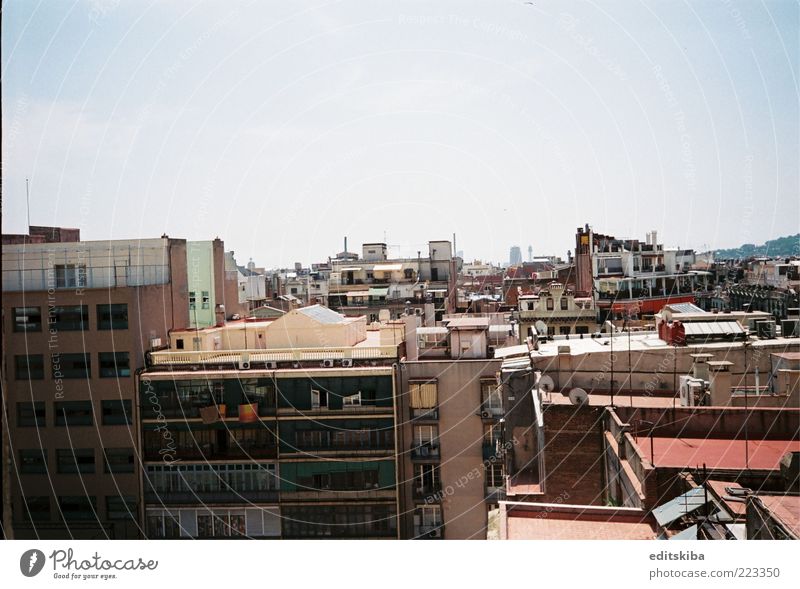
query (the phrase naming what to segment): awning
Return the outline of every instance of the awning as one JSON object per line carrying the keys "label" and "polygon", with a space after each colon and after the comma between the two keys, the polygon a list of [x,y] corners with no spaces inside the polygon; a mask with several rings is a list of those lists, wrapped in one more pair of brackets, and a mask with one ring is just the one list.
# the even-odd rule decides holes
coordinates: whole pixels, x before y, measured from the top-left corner
{"label": "awning", "polygon": [[363,269],[360,267],[344,267],[346,268],[342,268],[338,271],[342,272],[353,271],[359,271]]}
{"label": "awning", "polygon": [[388,292],[388,287],[386,288],[370,288],[368,292],[369,296],[383,296],[383,297],[387,296]]}
{"label": "awning", "polygon": [[360,297],[364,297],[368,296],[369,293],[366,291],[348,291],[345,295],[349,298]]}
{"label": "awning", "polygon": [[392,264],[377,264],[373,266],[373,271],[398,271],[402,270],[402,263],[394,263]]}

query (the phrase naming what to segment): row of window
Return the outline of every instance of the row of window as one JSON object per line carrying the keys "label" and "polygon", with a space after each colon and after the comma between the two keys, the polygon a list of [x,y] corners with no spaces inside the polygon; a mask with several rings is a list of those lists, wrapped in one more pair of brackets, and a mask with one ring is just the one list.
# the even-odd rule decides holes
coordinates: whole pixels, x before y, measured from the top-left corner
{"label": "row of window", "polygon": [[[409,404],[415,417],[435,410],[438,405],[438,385],[436,381],[428,381],[424,382],[410,382],[409,387]],[[487,411],[493,415],[498,415],[503,413],[502,394],[502,388],[493,380],[486,379],[480,381],[481,395],[481,411]]]}
{"label": "row of window", "polygon": [[[42,308],[38,306],[22,307],[13,307],[13,332],[41,332],[44,326],[46,330],[67,331],[81,331],[89,329],[89,309],[87,305],[61,305],[46,308],[46,316],[43,317]],[[128,329],[128,304],[97,304],[96,308],[97,330],[115,330]]]}
{"label": "row of window", "polygon": [[[65,521],[95,521],[100,518],[97,509],[97,501],[95,496],[58,496],[57,501],[59,510]],[[137,502],[134,496],[107,496],[105,499],[107,520],[137,520]],[[34,521],[49,521],[51,517],[51,502],[49,496],[25,496],[25,518]]]}
{"label": "row of window", "polygon": [[[84,379],[91,378],[91,355],[87,353],[61,353],[50,355],[50,366],[53,379]],[[131,377],[130,356],[128,352],[98,352],[98,374],[100,378]],[[43,380],[45,375],[44,355],[40,354],[14,355],[15,371],[15,379],[20,380]]]}
{"label": "row of window", "polygon": [[[210,296],[209,291],[201,291],[201,302],[200,309],[210,309]],[[189,291],[188,295],[189,299],[189,309],[193,310],[197,308],[196,304],[197,294],[195,291]]]}
{"label": "row of window", "polygon": [[[83,401],[66,401],[54,403],[54,426],[90,426],[94,424],[94,408],[91,400]],[[105,400],[100,402],[102,425],[132,425],[133,421],[132,404],[131,400]],[[37,427],[42,428],[47,426],[47,410],[45,401],[17,402],[17,427]]]}
{"label": "row of window", "polygon": [[197,464],[166,466],[148,465],[146,475],[149,482],[149,487],[157,493],[201,493],[224,492],[276,491],[278,487],[276,464],[252,463],[250,464]]}
{"label": "row of window", "polygon": [[[92,474],[96,473],[95,452],[94,448],[69,448],[56,450],[56,473],[61,474]],[[135,457],[133,448],[103,448],[104,473],[109,474],[120,474],[133,473],[135,469]],[[47,449],[35,448],[19,450],[19,473],[24,474],[49,474]]]}

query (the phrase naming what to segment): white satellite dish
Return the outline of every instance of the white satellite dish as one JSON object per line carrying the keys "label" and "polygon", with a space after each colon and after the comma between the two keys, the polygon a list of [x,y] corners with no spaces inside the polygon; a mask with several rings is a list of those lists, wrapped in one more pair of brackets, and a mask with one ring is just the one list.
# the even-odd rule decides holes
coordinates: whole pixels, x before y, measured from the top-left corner
{"label": "white satellite dish", "polygon": [[537,331],[540,336],[547,336],[548,334],[548,329],[546,324],[541,320],[537,320],[534,325]]}
{"label": "white satellite dish", "polygon": [[576,387],[571,390],[568,395],[571,403],[574,405],[583,405],[588,404],[589,399],[589,395],[584,389]]}
{"label": "white satellite dish", "polygon": [[555,384],[552,378],[548,375],[543,375],[539,381],[539,388],[540,390],[548,393],[553,391],[555,387]]}

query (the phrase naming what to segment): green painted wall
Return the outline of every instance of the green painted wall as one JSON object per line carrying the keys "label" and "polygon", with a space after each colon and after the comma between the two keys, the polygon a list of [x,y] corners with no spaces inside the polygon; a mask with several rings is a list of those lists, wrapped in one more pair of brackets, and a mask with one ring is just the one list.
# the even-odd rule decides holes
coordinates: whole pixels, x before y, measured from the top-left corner
{"label": "green painted wall", "polygon": [[[213,261],[213,241],[189,241],[187,245],[187,268],[190,303],[189,315],[190,319],[190,326],[201,328],[216,325],[215,310],[214,278]],[[203,302],[203,292],[208,294],[208,303]],[[195,303],[193,309],[191,303],[192,292],[195,294]]]}

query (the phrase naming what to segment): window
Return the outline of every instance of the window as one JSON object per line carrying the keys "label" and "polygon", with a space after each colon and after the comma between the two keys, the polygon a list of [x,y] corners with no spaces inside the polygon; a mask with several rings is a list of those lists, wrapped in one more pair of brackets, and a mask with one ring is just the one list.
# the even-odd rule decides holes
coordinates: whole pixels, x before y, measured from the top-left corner
{"label": "window", "polygon": [[360,391],[355,394],[343,397],[343,406],[346,407],[351,406],[349,407],[360,406],[361,404],[361,393]]}
{"label": "window", "polygon": [[209,309],[210,307],[210,300],[209,291],[202,291],[201,306],[202,309]]}
{"label": "window", "polygon": [[101,378],[116,377],[128,377],[131,375],[130,368],[129,352],[98,352],[99,366],[99,375]]}
{"label": "window", "polygon": [[415,536],[420,536],[425,535],[442,526],[442,522],[441,507],[437,505],[416,506],[414,513]]}
{"label": "window", "polygon": [[14,322],[13,327],[13,332],[36,332],[41,331],[42,327],[41,315],[41,311],[40,307],[18,307],[13,309]]}
{"label": "window", "polygon": [[71,353],[67,354],[51,354],[51,362],[54,379],[64,378],[65,379],[87,379],[91,377],[90,355],[87,353]]}
{"label": "window", "polygon": [[196,307],[196,293],[195,291],[191,291],[188,293],[189,297],[189,309],[193,311]]}
{"label": "window", "polygon": [[59,402],[55,403],[55,426],[89,426],[93,424],[93,410],[91,401],[69,401],[67,402]]}
{"label": "window", "polygon": [[238,492],[261,491],[275,491],[279,488],[275,463],[240,463],[238,464],[180,464],[167,466],[157,465],[146,466],[145,490],[157,493],[207,493],[228,492],[232,489]]}
{"label": "window", "polygon": [[182,350],[183,348],[184,350],[184,341],[182,338],[178,338],[177,340],[176,338],[176,349]]}
{"label": "window", "polygon": [[494,381],[481,381],[481,389],[482,399],[481,412],[487,412],[493,416],[499,415],[503,413],[502,400],[502,388]]}
{"label": "window", "polygon": [[487,425],[484,426],[484,446],[495,448],[502,438],[502,426],[498,423]]}
{"label": "window", "polygon": [[568,310],[568,299],[564,297],[563,296],[560,300],[560,306],[561,310]]}
{"label": "window", "polygon": [[503,467],[502,463],[485,463],[485,486],[488,488],[500,488],[504,486]]}
{"label": "window", "polygon": [[432,425],[426,425],[422,426],[414,426],[413,433],[414,445],[418,447],[426,446],[431,447],[438,444],[438,426]]}
{"label": "window", "polygon": [[128,308],[127,304],[99,304],[97,307],[97,330],[107,330],[128,329]]}
{"label": "window", "polygon": [[27,496],[24,498],[25,506],[25,518],[35,522],[38,521],[48,521],[50,518],[50,496]]}
{"label": "window", "polygon": [[554,302],[552,298],[548,297],[546,300],[546,308],[549,312],[550,311],[554,310]]}
{"label": "window", "polygon": [[179,538],[181,529],[177,516],[167,513],[148,513],[147,518],[147,534],[149,539],[172,538]]}
{"label": "window", "polygon": [[40,448],[33,449],[23,449],[19,451],[19,471],[23,474],[47,474],[47,450]]}
{"label": "window", "polygon": [[410,406],[415,417],[429,414],[435,415],[438,402],[438,386],[436,382],[411,382],[409,386]]}
{"label": "window", "polygon": [[107,400],[101,402],[102,412],[102,421],[103,425],[132,425],[132,406],[130,400]]}
{"label": "window", "polygon": [[133,448],[103,448],[105,468],[104,466],[105,473],[110,474],[116,474],[133,473],[135,469],[135,456]]}
{"label": "window", "polygon": [[237,537],[246,535],[245,516],[243,513],[239,514],[226,513],[209,513],[197,515],[197,523],[198,537]]}
{"label": "window", "polygon": [[414,471],[414,482],[415,490],[418,495],[432,493],[438,491],[440,486],[439,469],[438,465],[432,464],[416,464]]}
{"label": "window", "polygon": [[44,377],[44,366],[43,355],[39,354],[37,355],[27,355],[15,356],[15,378],[18,380],[42,380]]}
{"label": "window", "polygon": [[50,328],[59,331],[79,331],[88,329],[89,325],[88,314],[88,306],[84,305],[71,305],[69,306],[56,306],[51,308],[48,312],[48,324]]}
{"label": "window", "polygon": [[86,286],[86,269],[85,265],[66,264],[64,265],[55,265],[56,288],[74,288]]}
{"label": "window", "polygon": [[137,516],[137,505],[136,498],[132,496],[106,496],[106,503],[107,518],[110,520],[134,520]]}
{"label": "window", "polygon": [[17,427],[46,427],[46,414],[45,403],[41,401],[33,402],[17,402]]}
{"label": "window", "polygon": [[92,496],[63,496],[58,498],[60,510],[63,516],[66,521],[93,520],[97,520],[96,509],[96,497]]}
{"label": "window", "polygon": [[325,448],[330,447],[330,432],[326,430],[306,430],[304,431],[296,431],[295,434],[296,445],[300,448]]}
{"label": "window", "polygon": [[57,472],[63,474],[73,474],[77,473],[86,474],[91,474],[95,472],[95,460],[93,448],[71,448],[67,449],[60,449],[56,450]]}
{"label": "window", "polygon": [[575,333],[578,334],[588,334],[589,330],[588,326],[583,325],[579,325],[575,327]]}
{"label": "window", "polygon": [[326,390],[311,389],[311,408],[313,409],[326,408],[328,405],[328,395]]}

